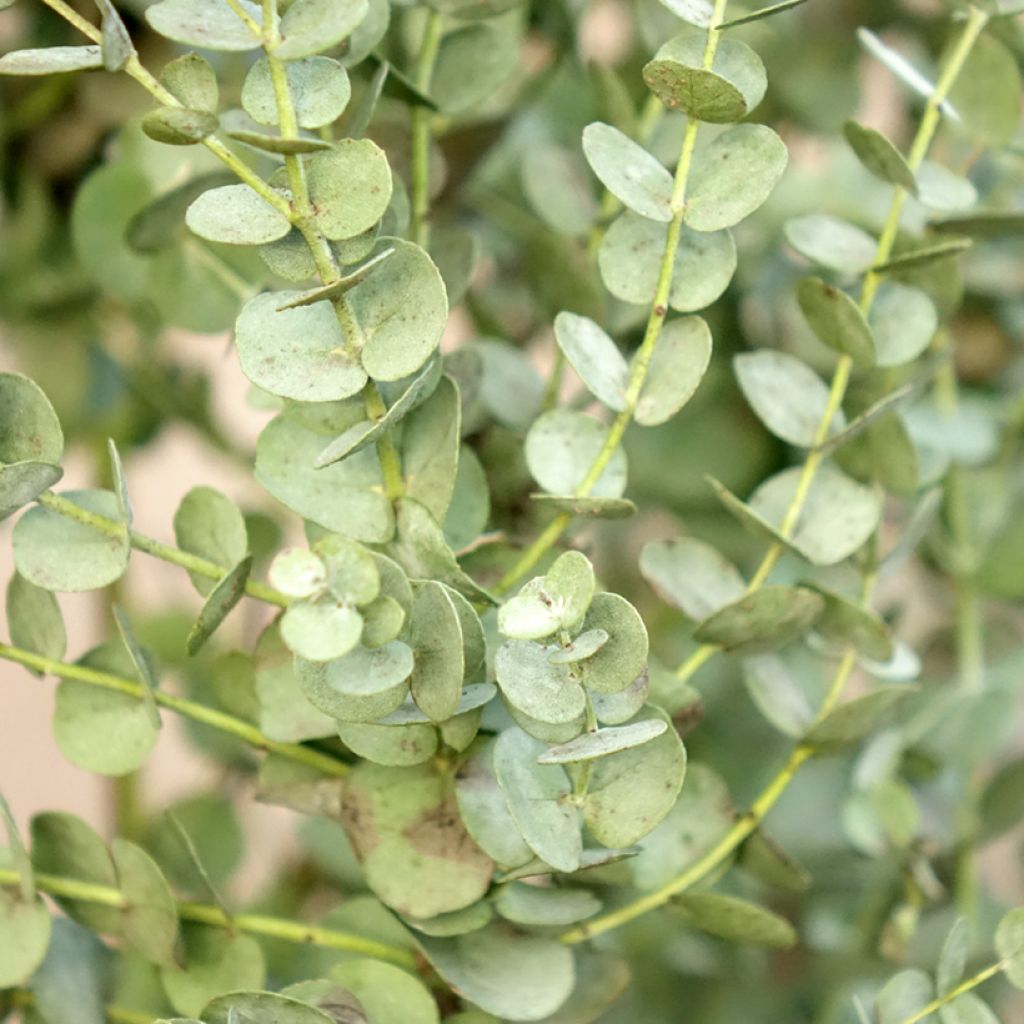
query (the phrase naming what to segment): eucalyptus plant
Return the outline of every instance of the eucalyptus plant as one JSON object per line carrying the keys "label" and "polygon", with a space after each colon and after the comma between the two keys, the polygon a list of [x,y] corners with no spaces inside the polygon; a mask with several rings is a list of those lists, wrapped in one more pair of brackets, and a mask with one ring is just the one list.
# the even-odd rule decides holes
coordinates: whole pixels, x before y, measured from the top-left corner
{"label": "eucalyptus plant", "polygon": [[[1024,624],[1022,489],[1022,6],[1017,0],[847,5],[666,0],[605,5],[631,26],[615,60],[585,63],[580,45],[600,12],[581,0],[98,0],[4,0],[7,82],[10,204],[0,282],[18,372],[0,373],[0,510],[15,521],[3,659],[57,680],[53,735],[69,762],[117,781],[119,834],[109,842],[71,812],[38,813],[24,838],[0,798],[9,843],[0,853],[0,1016],[69,1024],[398,1024],[633,1021],[985,1024],[1022,1013],[1024,912],[997,901],[978,851],[1024,819],[1024,763],[1013,756]],[[172,514],[173,544],[137,532],[123,457],[178,420],[252,473],[268,499],[245,509],[201,479]],[[230,439],[202,378],[175,362],[176,330],[231,335],[252,406],[266,418],[253,453]],[[242,795],[297,811],[299,849],[261,895],[232,891],[244,841],[232,800]],[[226,783],[167,808],[139,808],[134,785],[173,713]],[[91,166],[72,166],[69,210],[26,144],[71,100],[103,114],[85,125]],[[140,553],[181,568],[199,596],[187,615],[134,608],[125,578]],[[109,640],[72,658],[57,594],[94,591],[109,610]],[[890,87],[889,134],[853,111],[858,64]],[[69,442],[95,454],[96,488],[61,490],[67,428]],[[789,155],[815,134],[831,156],[824,167]],[[262,620],[231,613],[242,603],[266,608]]]}

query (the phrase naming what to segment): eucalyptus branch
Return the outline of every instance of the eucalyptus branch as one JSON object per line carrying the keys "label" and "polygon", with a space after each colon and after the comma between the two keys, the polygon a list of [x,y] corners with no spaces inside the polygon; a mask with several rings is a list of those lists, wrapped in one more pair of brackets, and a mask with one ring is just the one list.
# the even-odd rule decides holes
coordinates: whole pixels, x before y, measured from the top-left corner
{"label": "eucalyptus branch", "polygon": [[[625,397],[625,407],[614,419],[602,446],[573,496],[581,498],[589,496],[620,445],[626,430],[632,421],[657,343],[666,319],[679,242],[686,210],[687,191],[695,146],[700,126],[697,118],[690,118],[685,128],[674,179],[671,206],[672,215],[662,256],[655,293],[642,341],[635,355]],[[535,566],[559,539],[573,519],[569,513],[559,513],[495,586],[496,594],[506,593]],[[712,68],[720,35],[717,26],[722,23],[728,0],[715,0],[715,6],[703,54],[703,68]]]}
{"label": "eucalyptus branch", "polygon": [[[714,846],[683,872],[659,888],[606,914],[598,916],[562,934],[561,941],[574,944],[619,927],[663,905],[700,882],[712,872],[758,829],[777,802],[789,787],[799,770],[815,753],[814,747],[800,742],[795,746],[784,764],[747,809]],[[851,648],[842,656],[815,721],[821,721],[834,709],[856,664],[855,654]]]}
{"label": "eucalyptus branch", "polygon": [[[215,563],[158,541],[132,529],[128,535],[132,548],[196,574],[218,582],[226,575],[229,570]],[[85,509],[66,498],[48,491],[36,498],[38,503],[53,512],[112,537],[122,537],[125,532],[125,524]],[[250,579],[245,586],[246,593],[253,598],[281,607],[286,607],[290,599],[270,586]]]}
{"label": "eucalyptus branch", "polygon": [[1005,967],[1005,961],[999,961],[990,965],[964,981],[949,991],[933,1000],[911,1016],[903,1020],[900,1024],[916,1024],[927,1019],[930,1015],[951,1003],[964,994],[973,990],[997,974]]}
{"label": "eucalyptus branch", "polygon": [[[978,8],[972,7],[960,36],[927,103],[907,157],[907,165],[913,173],[917,171],[931,146],[941,119],[941,108],[960,73],[989,16]],[[819,469],[825,458],[822,449],[846,394],[853,366],[852,358],[844,354],[839,357],[830,385],[826,407],[815,432],[813,444],[802,467],[796,488],[780,524],[779,533],[787,540],[793,535]],[[877,246],[872,268],[865,275],[858,305],[865,318],[871,311],[882,277],[878,267],[886,263],[892,254],[908,192],[904,187],[897,185]],[[772,543],[748,584],[747,593],[759,590],[769,577],[785,550],[782,540]],[[719,649],[712,645],[700,645],[675,673],[681,681],[687,681]]]}
{"label": "eucalyptus branch", "polygon": [[[307,243],[323,285],[333,284],[341,278],[341,272],[329,241],[316,227],[303,163],[300,155],[288,154],[284,158],[292,196],[292,218]],[[289,87],[285,63],[274,55],[273,49],[280,41],[279,17],[277,0],[262,0],[265,26],[264,33],[265,48],[273,86],[281,138],[294,139],[298,137],[298,119]],[[404,488],[400,456],[391,435],[388,431],[375,445],[384,479],[386,493],[392,501],[402,496]],[[331,300],[344,338],[352,350],[356,350],[359,331],[343,294]],[[371,420],[379,420],[385,414],[386,408],[375,381],[366,382],[363,395],[367,414]]]}
{"label": "eucalyptus branch", "polygon": [[[178,915],[181,920],[226,928],[303,945],[312,945],[356,953],[409,968],[417,966],[415,956],[408,950],[344,931],[267,915],[241,913],[228,916],[223,909],[213,904],[183,901],[176,901]],[[36,873],[34,879],[37,889],[54,897],[70,899],[116,908],[126,908],[130,903],[119,889],[55,875]],[[0,867],[0,886],[18,885],[17,871]]]}
{"label": "eucalyptus branch", "polygon": [[86,684],[141,700],[152,698],[157,705],[241,740],[255,748],[307,766],[334,777],[342,777],[348,773],[348,765],[336,758],[306,746],[273,740],[265,735],[254,725],[214,708],[158,690],[149,691],[142,683],[107,672],[50,658],[16,647],[0,643],[0,659],[17,663],[39,672]]}
{"label": "eucalyptus branch", "polygon": [[[237,177],[255,191],[281,214],[291,219],[291,210],[288,201],[271,188],[266,182],[217,138],[210,136],[202,140],[202,144],[235,173]],[[134,53],[125,64],[124,71],[144,88],[161,104],[168,107],[183,107],[182,103],[153,76],[141,63]],[[78,13],[64,0],[40,0],[97,45],[102,42],[102,32]]]}

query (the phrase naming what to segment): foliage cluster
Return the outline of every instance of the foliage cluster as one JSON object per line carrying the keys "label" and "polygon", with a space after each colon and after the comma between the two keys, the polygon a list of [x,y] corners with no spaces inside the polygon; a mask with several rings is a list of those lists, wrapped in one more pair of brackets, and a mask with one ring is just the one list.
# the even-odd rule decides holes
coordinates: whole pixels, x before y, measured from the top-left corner
{"label": "foliage cluster", "polygon": [[[1024,628],[1023,466],[1021,4],[1013,0],[890,5],[686,0],[591,5],[581,0],[123,0],[1,0],[19,44],[4,55],[5,247],[0,263],[3,322],[23,372],[0,373],[0,516],[16,518],[3,659],[58,680],[53,735],[71,763],[119,780],[119,836],[108,843],[72,813],[37,814],[25,843],[1,799],[9,841],[0,855],[0,1009],[36,1023],[369,1024],[637,1021],[987,1024],[1024,984],[1024,911],[999,905],[977,852],[1024,819],[1024,762],[1013,758]],[[301,860],[280,866],[270,889],[241,911],[230,885],[244,846],[231,800],[208,792],[152,814],[131,804],[167,713],[184,716],[198,748],[223,768],[224,789],[298,811]],[[174,546],[134,530],[127,456],[182,420],[253,473],[269,500],[247,510],[198,480],[173,514]],[[216,413],[207,380],[175,359],[175,331],[228,331],[264,424],[253,454],[240,451]],[[124,576],[139,552],[187,571],[200,600],[192,614],[134,609]],[[111,640],[72,660],[57,594],[97,590],[110,611]],[[853,118],[860,60],[890,88],[887,132]],[[585,63],[580,46],[598,7],[627,20],[615,60]],[[66,438],[95,456],[97,487],[61,491]],[[257,636],[231,614],[243,601],[269,610]],[[816,139],[828,166],[789,157]]]}

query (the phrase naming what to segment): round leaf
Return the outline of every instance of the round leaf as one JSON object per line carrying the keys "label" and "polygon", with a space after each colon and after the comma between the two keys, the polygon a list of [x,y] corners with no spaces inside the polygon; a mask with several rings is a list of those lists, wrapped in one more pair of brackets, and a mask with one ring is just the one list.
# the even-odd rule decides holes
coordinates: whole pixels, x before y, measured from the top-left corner
{"label": "round leaf", "polygon": [[[349,101],[351,89],[347,72],[337,61],[326,57],[311,57],[288,62],[286,66],[288,87],[300,128],[315,129],[333,123],[343,112]],[[263,57],[250,67],[242,88],[241,101],[246,112],[257,122],[264,125],[275,126],[279,123],[276,100],[267,59]]]}
{"label": "round leaf", "polygon": [[744,124],[719,135],[703,153],[692,174],[686,207],[685,222],[692,229],[703,232],[712,232],[733,226],[751,214],[764,203],[784,172],[788,162],[788,152],[784,143],[772,130],[762,125]]}
{"label": "round leaf", "polygon": [[670,541],[658,541],[647,543],[641,552],[640,569],[646,580],[663,598],[676,606],[689,617],[698,621],[706,618],[721,607],[742,597],[745,591],[745,583],[738,570],[712,547],[696,539],[685,537]]}
{"label": "round leaf", "polygon": [[363,367],[372,378],[381,381],[397,381],[418,371],[437,348],[447,320],[448,304],[443,281],[437,268],[423,249],[411,243],[395,239],[384,239],[381,244],[394,249],[394,253],[349,293],[348,300],[364,337],[364,346],[361,353]]}
{"label": "round leaf", "polygon": [[[819,428],[829,404],[829,388],[807,364],[786,353],[767,349],[734,357],[734,367],[740,387],[757,416],[773,434],[790,444],[808,448],[815,446]],[[836,432],[846,424],[841,409],[832,419],[829,434]]]}
{"label": "round leaf", "polygon": [[857,366],[872,367],[876,361],[875,341],[870,327],[858,304],[845,292],[817,277],[803,278],[798,286],[796,295],[805,318],[817,337],[832,349],[850,357]]}
{"label": "round leaf", "polygon": [[551,724],[572,723],[578,720],[585,708],[585,695],[569,666],[550,663],[550,654],[559,649],[524,640],[511,640],[499,647],[495,662],[495,670],[500,688],[508,702],[531,718]]}
{"label": "round leaf", "polygon": [[995,933],[994,944],[997,953],[1004,962],[1003,971],[1010,982],[1018,989],[1024,989],[1024,908],[1018,908],[1007,913],[1000,921]]}
{"label": "round leaf", "polygon": [[288,234],[291,229],[289,220],[246,184],[238,184],[209,189],[194,200],[186,212],[185,223],[196,235],[209,241],[233,245],[256,245],[271,242]]}
{"label": "round leaf", "polygon": [[530,640],[542,638],[568,628],[581,620],[589,607],[593,595],[595,583],[593,568],[586,556],[578,552],[569,551],[559,556],[544,577],[538,577],[527,584],[498,611],[498,626],[502,633],[515,639]]}
{"label": "round leaf", "polygon": [[[534,478],[543,489],[556,495],[571,494],[579,488],[606,441],[609,429],[596,420],[583,414],[563,409],[555,409],[544,414],[534,422],[527,436],[525,450],[527,463]],[[619,447],[591,491],[595,497],[620,497],[626,485],[626,457]]]}
{"label": "round leaf", "polygon": [[328,662],[344,657],[359,644],[363,628],[363,620],[357,610],[328,596],[315,601],[292,603],[286,610],[281,622],[281,635],[288,647],[300,657],[313,662]]}
{"label": "round leaf", "polygon": [[921,289],[887,281],[880,289],[873,304],[869,320],[875,343],[877,365],[884,367],[900,366],[913,361],[927,349],[938,327],[938,313],[930,297]]}
{"label": "round leaf", "polygon": [[350,239],[370,229],[383,217],[391,198],[392,184],[390,168],[385,153],[369,139],[344,139],[335,144],[332,152],[315,155],[307,162],[307,182],[318,228],[330,239]]}
{"label": "round leaf", "polygon": [[[873,533],[880,520],[882,508],[881,497],[874,489],[861,485],[826,463],[818,471],[791,536],[792,546],[812,563],[819,565],[831,565],[843,560],[859,549]],[[801,470],[795,468],[781,473],[764,482],[750,499],[750,508],[777,529],[793,499]]]}
{"label": "round leaf", "polygon": [[417,765],[429,761],[438,749],[438,730],[431,724],[386,725],[363,723],[338,723],[338,734],[342,741],[357,756],[379,765],[398,767]]}
{"label": "round leaf", "polygon": [[814,262],[851,277],[857,276],[871,267],[876,261],[877,241],[865,231],[837,217],[824,214],[809,214],[786,221],[784,229],[787,240],[799,253]]}
{"label": "round leaf", "polygon": [[666,223],[672,219],[673,178],[656,158],[616,128],[601,122],[594,122],[585,128],[583,134],[583,151],[592,169],[604,186],[626,206],[642,216]]}
{"label": "round leaf", "polygon": [[604,630],[609,638],[593,656],[579,663],[580,678],[586,687],[595,693],[615,693],[625,690],[642,674],[646,666],[649,649],[648,635],[642,618],[629,601],[617,594],[605,592],[594,597],[583,623],[583,630]]}
{"label": "round leaf", "polygon": [[408,688],[407,681],[413,670],[413,653],[404,643],[395,641],[374,649],[358,647],[343,658],[325,663],[314,663],[298,658],[296,665],[303,691],[312,704],[331,717],[348,722],[372,722],[396,710],[402,703]]}
{"label": "round leaf", "polygon": [[601,901],[592,893],[586,889],[547,888],[514,882],[500,888],[494,904],[498,913],[507,920],[523,925],[546,927],[564,927],[592,916],[601,909]]}
{"label": "round leaf", "polygon": [[648,835],[671,811],[683,783],[686,767],[686,753],[678,734],[661,710],[653,708],[641,713],[633,724],[657,720],[668,726],[660,735],[644,744],[602,758],[595,763],[583,807],[583,816],[588,829],[597,841],[610,848],[628,847]]}
{"label": "round leaf", "polygon": [[327,301],[291,309],[280,308],[297,292],[271,292],[257,296],[244,306],[236,324],[236,341],[243,371],[257,385],[274,394],[302,401],[317,402],[342,399],[358,393],[366,382],[367,377],[356,356],[350,353],[334,310]]}
{"label": "round leaf", "polygon": [[672,320],[665,324],[651,359],[634,414],[637,423],[646,426],[654,426],[668,421],[686,404],[696,391],[709,365],[712,348],[712,336],[706,323],[701,317],[691,316]]}
{"label": "round leaf", "polygon": [[540,765],[536,760],[546,749],[543,743],[514,728],[501,733],[495,746],[493,763],[495,776],[505,796],[508,808],[522,837],[538,857],[559,871],[571,872],[579,869],[582,842],[577,811],[567,800],[571,791],[567,775],[559,765]]}
{"label": "round leaf", "polygon": [[280,60],[291,61],[333,48],[355,32],[367,17],[369,6],[366,0],[349,0],[345,3],[338,3],[333,0],[295,0],[285,13],[280,26],[281,41],[275,49],[275,54]]}
{"label": "round leaf", "polygon": [[734,39],[720,38],[711,70],[703,69],[705,34],[690,34],[675,37],[661,47],[653,60],[643,68],[644,81],[665,105],[700,120],[712,123],[725,123],[738,121],[758,105],[766,90],[766,74],[761,60],[749,46]]}
{"label": "round leaf", "polygon": [[42,962],[50,942],[52,923],[51,915],[40,898],[24,902],[6,890],[0,889],[0,988],[10,989],[25,984]]}
{"label": "round leaf", "polygon": [[[174,41],[199,48],[226,51],[244,51],[257,48],[261,42],[238,17],[227,0],[162,0],[146,9],[145,16],[151,27],[159,34]],[[238,0],[239,6],[256,22],[262,21],[259,5],[247,0]]]}
{"label": "round leaf", "polygon": [[[617,299],[640,305],[649,305],[653,300],[669,233],[666,226],[627,211],[613,221],[602,241],[598,254],[599,269],[606,287]],[[723,294],[733,276],[737,263],[735,245],[728,231],[705,233],[683,227],[675,259],[669,305],[679,312],[694,312],[709,306]]]}
{"label": "round leaf", "polygon": [[572,992],[575,981],[573,954],[569,948],[555,939],[523,934],[499,925],[492,925],[466,935],[452,938],[421,937],[420,943],[427,958],[435,969],[455,992],[487,1012],[509,1021],[541,1021],[557,1011]]}
{"label": "round leaf", "polygon": [[346,779],[340,818],[361,865],[368,886],[384,903],[406,916],[427,918],[468,907],[482,897],[490,885],[494,864],[473,842],[461,822],[448,778],[428,767],[392,768],[362,763]]}
{"label": "round leaf", "polygon": [[[235,503],[212,487],[200,486],[192,489],[185,496],[174,515],[174,529],[177,546],[183,550],[219,565],[226,571],[244,558],[248,551],[248,537],[244,518]],[[201,595],[206,596],[214,589],[217,581],[190,572],[192,583]]]}
{"label": "round leaf", "polygon": [[368,1019],[375,1024],[438,1024],[440,1019],[437,1006],[430,992],[419,980],[400,968],[376,960],[360,959],[337,965],[330,974],[356,997]]}
{"label": "round leaf", "polygon": [[[20,574],[35,585],[51,591],[70,592],[100,589],[120,578],[127,567],[130,553],[127,533],[115,536],[69,519],[38,505],[25,513],[15,527],[13,538],[15,563]],[[84,510],[117,521],[119,517],[118,500],[112,492],[98,490],[66,491],[62,496]]]}
{"label": "round leaf", "polygon": [[562,311],[555,319],[555,336],[560,349],[592,394],[612,410],[623,411],[626,407],[626,391],[629,385],[630,373],[626,361],[612,339],[591,319]]}

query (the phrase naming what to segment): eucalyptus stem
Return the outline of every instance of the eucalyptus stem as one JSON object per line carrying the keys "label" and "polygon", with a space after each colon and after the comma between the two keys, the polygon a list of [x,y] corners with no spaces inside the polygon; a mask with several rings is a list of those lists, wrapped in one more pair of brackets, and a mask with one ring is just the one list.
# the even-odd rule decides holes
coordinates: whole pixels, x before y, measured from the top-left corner
{"label": "eucalyptus stem", "polygon": [[88,667],[52,659],[18,647],[0,643],[0,659],[17,663],[39,672],[86,684],[141,700],[152,698],[157,705],[242,740],[253,747],[304,765],[334,777],[342,777],[348,773],[348,765],[334,757],[303,745],[277,741],[266,736],[255,726],[243,720],[208,706],[158,690],[150,691],[140,682]]}
{"label": "eucalyptus stem", "polygon": [[[284,159],[292,197],[293,221],[300,230],[313,258],[323,285],[333,284],[341,278],[341,272],[329,240],[317,229],[302,159],[298,154],[287,154]],[[288,83],[286,64],[273,55],[273,49],[280,41],[278,6],[277,0],[261,0],[265,25],[263,35],[278,116],[280,134],[283,139],[294,139],[299,137],[298,119]],[[399,453],[389,432],[375,443],[388,498],[394,500],[402,496],[405,488]],[[357,357],[359,345],[359,329],[344,296],[333,298],[332,303],[350,357]],[[367,381],[363,394],[367,416],[375,420],[384,415],[386,408],[375,381]]]}
{"label": "eucalyptus stem", "polygon": [[[409,968],[417,966],[414,954],[405,949],[343,931],[266,915],[246,913],[227,915],[223,909],[213,904],[183,901],[177,901],[177,912],[180,920],[228,928],[243,932],[305,945],[313,945],[356,953]],[[128,907],[128,901],[119,889],[55,875],[35,873],[34,879],[37,889],[56,897],[77,900],[117,908]],[[0,867],[0,886],[18,885],[17,871]]]}
{"label": "eucalyptus stem", "polygon": [[[560,938],[563,943],[575,944],[621,926],[663,905],[701,881],[716,868],[759,828],[767,815],[786,791],[803,764],[814,755],[814,746],[799,742],[793,749],[786,761],[748,808],[714,846],[693,864],[663,886],[607,914],[599,916],[563,933]],[[815,721],[821,721],[834,709],[856,664],[856,654],[850,648],[841,658]]]}
{"label": "eucalyptus stem", "polygon": [[1004,961],[999,961],[988,966],[974,975],[962,982],[954,988],[933,1000],[911,1016],[903,1020],[899,1024],[918,1024],[943,1007],[968,992],[978,987],[1001,971],[1005,965]]}
{"label": "eucalyptus stem", "polygon": [[[675,171],[671,204],[672,215],[660,264],[656,288],[642,341],[634,357],[625,397],[625,407],[613,420],[604,442],[574,494],[578,499],[589,496],[620,445],[626,430],[632,421],[668,311],[673,276],[686,208],[687,191],[700,122],[691,117],[684,130],[679,159]],[[570,513],[559,513],[494,587],[498,595],[508,591],[533,568],[561,536],[573,519]],[[728,0],[716,0],[703,55],[703,68],[712,68],[720,36],[717,26],[723,21]]]}
{"label": "eucalyptus stem", "polygon": [[[133,530],[128,535],[132,548],[201,576],[219,582],[230,570],[215,563],[161,542]],[[68,499],[47,490],[36,499],[38,503],[53,512],[112,537],[124,537],[125,524],[87,510]],[[245,590],[248,595],[261,601],[285,608],[289,602],[288,596],[265,584],[251,580],[246,583]]]}
{"label": "eucalyptus stem", "polygon": [[[429,239],[431,111],[427,106],[419,104],[413,107],[411,114],[412,139],[411,166],[411,230],[412,240],[425,248]],[[428,13],[414,74],[414,84],[423,93],[429,92],[443,32],[443,15],[440,11],[432,9]]]}
{"label": "eucalyptus stem", "polygon": [[[941,117],[941,107],[960,73],[989,16],[972,5],[962,32],[927,102],[908,154],[907,163],[912,172],[919,168],[933,142]],[[821,450],[846,394],[853,366],[851,358],[844,354],[838,359],[831,382],[826,407],[816,430],[812,447],[803,464],[796,488],[780,524],[779,533],[787,540],[793,535],[819,469],[825,458]],[[876,268],[887,262],[892,254],[908,192],[903,186],[895,186],[895,192],[877,244],[874,260],[863,281],[858,306],[866,317],[871,311],[883,276]],[[748,584],[747,593],[756,592],[766,581],[785,550],[785,544],[779,540],[772,543]],[[702,645],[677,669],[676,676],[686,682],[719,649],[713,645]]]}
{"label": "eucalyptus stem", "polygon": [[[292,212],[288,201],[271,187],[242,160],[222,142],[212,135],[202,140],[202,144],[235,173],[238,178],[250,187],[279,212],[291,220]],[[168,90],[142,65],[137,56],[133,54],[126,63],[124,71],[144,88],[161,104],[168,107],[183,107],[182,103]],[[64,0],[40,0],[48,7],[63,18],[95,44],[102,44],[102,33],[100,29],[85,19]]]}

